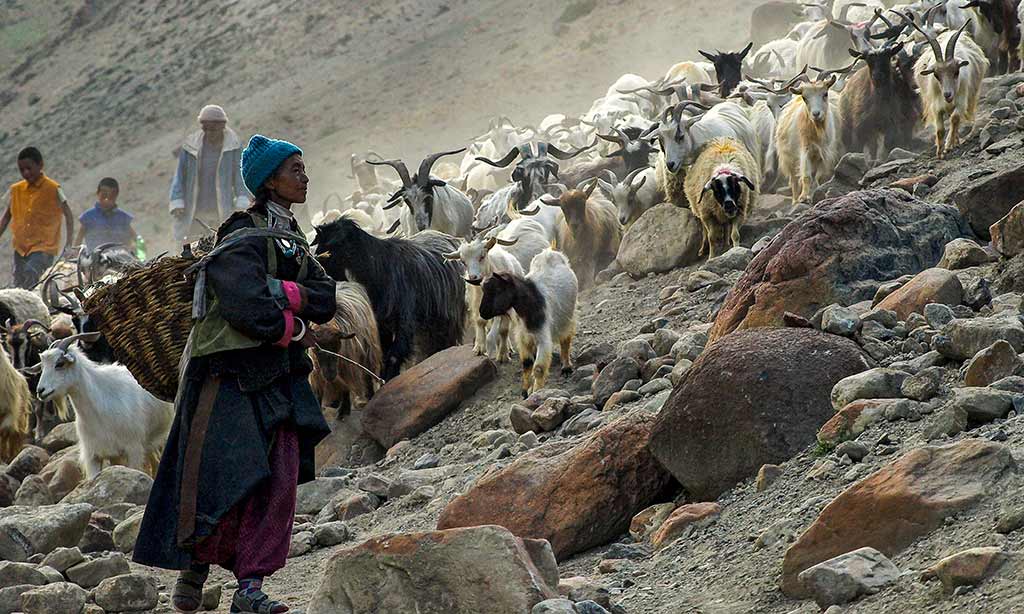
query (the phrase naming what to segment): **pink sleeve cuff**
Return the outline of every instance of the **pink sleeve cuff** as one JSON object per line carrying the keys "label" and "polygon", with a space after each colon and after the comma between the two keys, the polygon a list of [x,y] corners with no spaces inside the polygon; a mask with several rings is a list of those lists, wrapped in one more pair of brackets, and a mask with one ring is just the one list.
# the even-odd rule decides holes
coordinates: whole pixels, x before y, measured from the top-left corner
{"label": "pink sleeve cuff", "polygon": [[297,283],[289,281],[283,281],[282,285],[284,293],[289,303],[290,308],[292,312],[298,313],[302,311],[302,293],[300,288]]}
{"label": "pink sleeve cuff", "polygon": [[294,313],[290,310],[285,310],[282,312],[284,319],[284,333],[281,339],[274,343],[275,346],[287,348],[291,342],[294,332],[295,324]]}

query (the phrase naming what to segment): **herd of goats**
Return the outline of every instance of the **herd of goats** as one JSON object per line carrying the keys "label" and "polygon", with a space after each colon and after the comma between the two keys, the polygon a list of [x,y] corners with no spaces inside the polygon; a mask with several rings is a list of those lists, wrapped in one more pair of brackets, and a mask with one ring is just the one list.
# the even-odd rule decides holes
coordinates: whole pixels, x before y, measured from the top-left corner
{"label": "herd of goats", "polygon": [[[564,371],[570,370],[577,297],[615,260],[624,232],[653,206],[666,202],[689,210],[705,231],[701,252],[711,258],[738,244],[740,227],[764,192],[788,193],[795,202],[810,202],[818,185],[829,179],[844,152],[862,152],[870,165],[884,160],[893,147],[912,148],[921,123],[934,134],[935,155],[941,158],[959,145],[961,132],[972,125],[984,76],[1019,69],[1024,5],[1015,0],[931,0],[889,7],[879,0],[806,2],[769,2],[754,9],[752,34],[760,40],[776,35],[753,51],[754,42],[738,52],[699,52],[707,61],[681,61],[654,83],[632,73],[620,77],[582,118],[548,115],[535,127],[517,127],[506,117],[494,119],[487,132],[467,148],[428,155],[413,174],[401,160],[386,160],[375,154],[351,158],[357,191],[315,215],[309,242],[328,274],[337,280],[338,313],[332,322],[315,328],[312,384],[324,407],[336,409],[339,420],[414,361],[462,342],[467,324],[472,328],[475,352],[502,362],[519,355],[524,397],[544,386],[556,351]],[[53,271],[36,290],[0,289],[0,315],[6,352],[0,352],[0,461],[9,462],[30,438],[39,442],[55,424],[74,418],[85,477],[94,477],[106,462],[153,471],[173,415],[173,407],[144,390],[91,325],[70,285],[112,283],[133,258],[118,247],[105,246],[96,253],[81,255],[72,272]],[[382,165],[393,169],[398,182],[377,175]],[[460,165],[439,159],[463,153]]]}

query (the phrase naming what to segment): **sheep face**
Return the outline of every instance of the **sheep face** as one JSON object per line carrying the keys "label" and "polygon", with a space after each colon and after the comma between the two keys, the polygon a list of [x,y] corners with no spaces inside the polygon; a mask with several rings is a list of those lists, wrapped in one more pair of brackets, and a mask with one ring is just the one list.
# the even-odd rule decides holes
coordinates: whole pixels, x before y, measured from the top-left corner
{"label": "sheep face", "polygon": [[41,401],[46,402],[59,398],[65,397],[73,386],[74,379],[73,368],[79,357],[77,348],[70,348],[66,350],[56,347],[47,350],[40,355],[40,375],[37,387],[37,396]]}
{"label": "sheep face", "polygon": [[836,75],[832,75],[827,80],[796,85],[791,88],[793,94],[801,97],[806,107],[808,116],[815,125],[824,127],[829,111],[829,90],[835,83],[837,79]]}
{"label": "sheep face", "polygon": [[488,320],[508,313],[514,304],[516,295],[516,287],[511,277],[501,273],[496,273],[483,282],[482,296],[479,311],[481,318]]}
{"label": "sheep face", "polygon": [[712,192],[715,199],[728,219],[735,219],[741,212],[741,202],[744,185],[754,191],[754,184],[745,176],[730,170],[718,170],[703,188],[702,195],[708,191]]}

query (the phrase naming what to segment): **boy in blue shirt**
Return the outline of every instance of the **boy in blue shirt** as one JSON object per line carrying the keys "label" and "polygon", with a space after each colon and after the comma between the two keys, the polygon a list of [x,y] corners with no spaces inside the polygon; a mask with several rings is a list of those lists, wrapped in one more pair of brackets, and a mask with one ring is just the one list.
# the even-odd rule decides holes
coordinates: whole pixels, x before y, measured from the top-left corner
{"label": "boy in blue shirt", "polygon": [[123,245],[134,254],[136,234],[131,224],[133,216],[118,208],[117,203],[119,192],[119,185],[115,179],[107,177],[100,180],[97,191],[97,201],[94,207],[83,213],[80,218],[80,228],[75,243],[81,245],[82,241],[90,252],[102,245],[112,243]]}

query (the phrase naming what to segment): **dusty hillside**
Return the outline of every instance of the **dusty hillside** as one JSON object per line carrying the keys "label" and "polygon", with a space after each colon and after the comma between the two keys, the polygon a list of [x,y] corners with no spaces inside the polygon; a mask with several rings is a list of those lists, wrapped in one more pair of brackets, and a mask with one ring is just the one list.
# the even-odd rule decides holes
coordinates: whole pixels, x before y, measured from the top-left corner
{"label": "dusty hillside", "polygon": [[110,174],[122,181],[124,206],[145,217],[140,229],[159,249],[169,249],[164,228],[167,189],[174,169],[173,149],[192,126],[199,107],[212,101],[223,105],[244,137],[257,131],[293,140],[305,147],[313,181],[310,205],[316,208],[331,191],[348,188],[349,153],[372,149],[388,156],[415,158],[431,151],[464,145],[497,114],[532,123],[552,112],[581,113],[621,74],[632,71],[654,79],[679,60],[695,57],[698,46],[738,46],[748,34],[749,3],[740,1],[671,3],[654,10],[649,3],[578,0],[572,2],[416,1],[379,4],[337,0],[294,4],[268,0],[159,2],[148,0],[127,5],[109,0],[56,0],[42,4],[21,0],[0,6],[0,65],[6,87],[0,97],[0,145],[11,163],[0,165],[0,179],[7,183],[17,178],[12,157],[22,146],[37,144],[44,150],[51,175],[66,184],[75,209],[90,207],[97,179]]}

